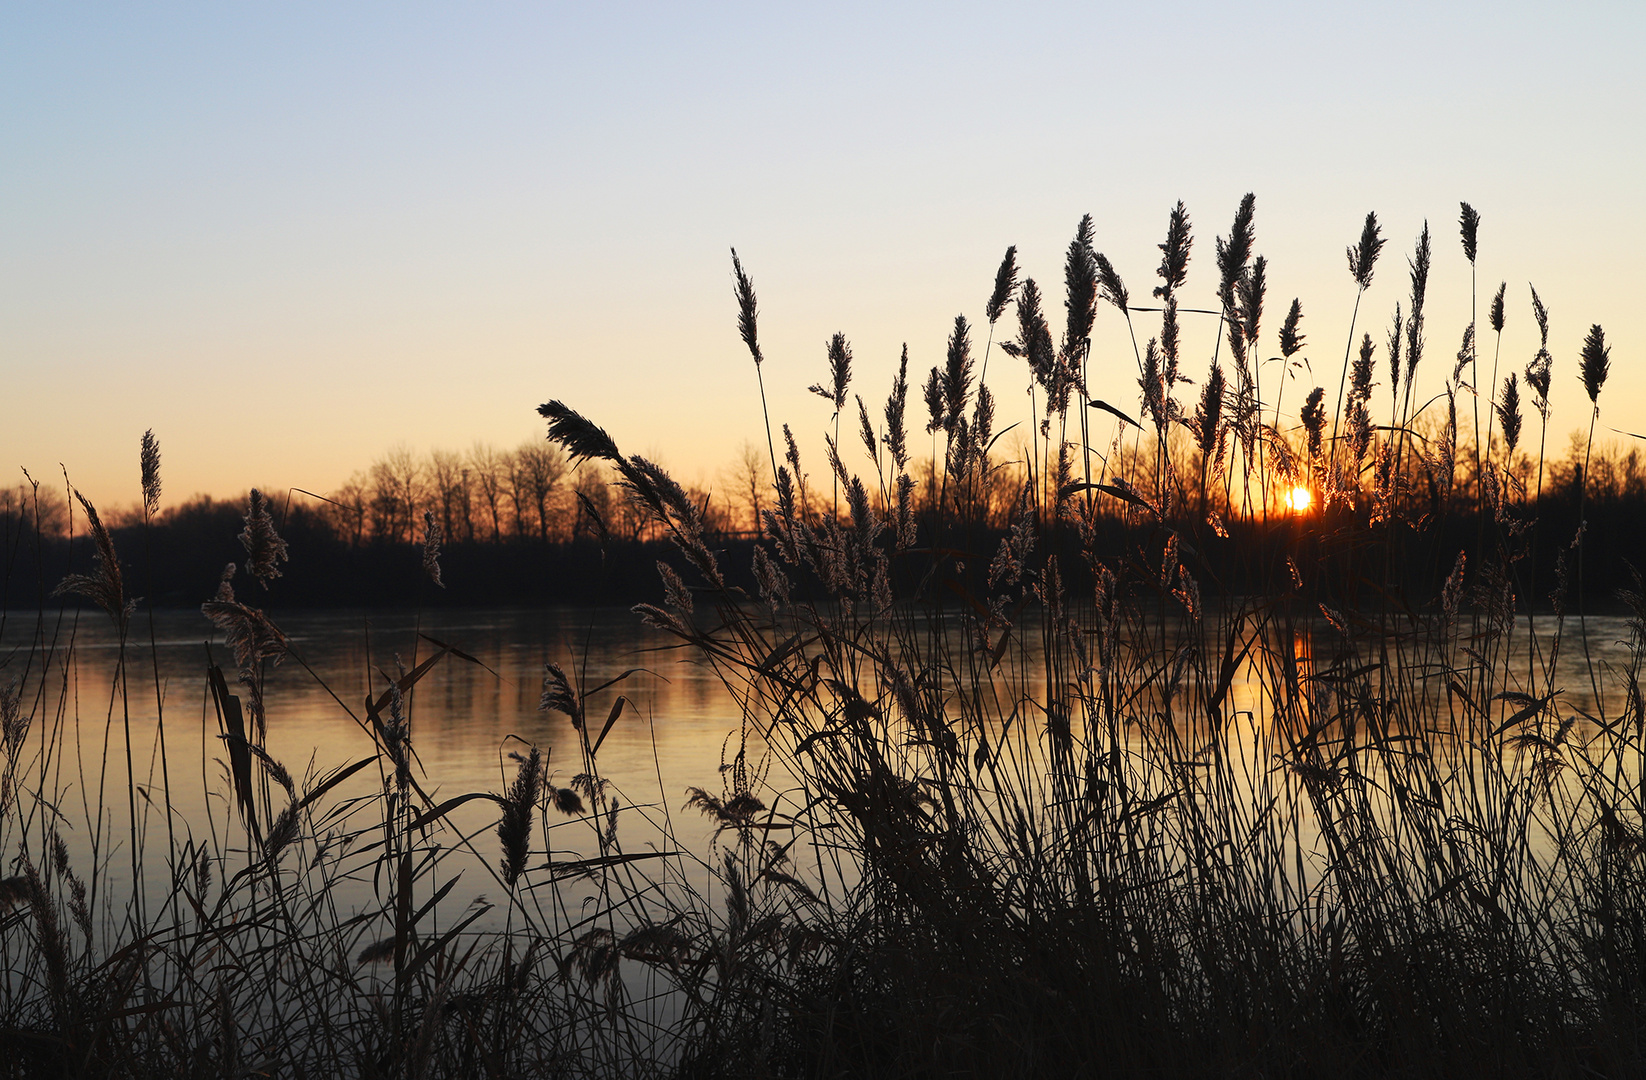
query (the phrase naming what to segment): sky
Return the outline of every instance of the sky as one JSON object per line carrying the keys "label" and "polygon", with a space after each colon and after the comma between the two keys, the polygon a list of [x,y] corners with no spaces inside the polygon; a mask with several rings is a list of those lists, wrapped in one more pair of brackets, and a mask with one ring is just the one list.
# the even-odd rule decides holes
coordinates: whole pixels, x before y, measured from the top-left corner
{"label": "sky", "polygon": [[[1470,274],[1456,235],[1460,200],[1480,211],[1479,310],[1509,282],[1501,372],[1522,368],[1537,349],[1527,283],[1549,304],[1555,369],[1551,444],[1590,418],[1575,372],[1583,334],[1600,322],[1614,348],[1600,425],[1646,432],[1646,168],[1646,4],[1336,4],[688,4],[8,4],[0,12],[0,483],[69,478],[100,506],[137,502],[139,437],[151,427],[162,443],[165,502],[262,486],[328,492],[391,447],[464,449],[479,439],[506,447],[544,435],[536,405],[557,397],[606,427],[625,451],[658,458],[684,481],[712,485],[746,439],[764,445],[754,368],[737,335],[729,249],[736,246],[758,289],[771,414],[808,438],[828,426],[830,407],[804,389],[826,376],[825,343],[838,330],[853,344],[857,391],[877,410],[906,341],[916,378],[940,359],[955,314],[980,322],[997,263],[1010,243],[1061,319],[1063,251],[1083,213],[1137,301],[1148,298],[1170,207],[1185,200],[1197,236],[1184,305],[1210,307],[1216,284],[1212,250],[1246,191],[1257,194],[1257,247],[1270,266],[1265,357],[1291,297],[1302,298],[1311,382],[1336,382],[1356,298],[1343,253],[1375,210],[1389,240],[1357,324],[1381,343],[1425,219],[1436,237],[1421,390],[1438,391],[1470,315]],[[1118,312],[1102,310],[1094,340],[1092,394],[1136,406],[1135,360]],[[996,351],[988,367],[1003,423],[1027,412],[1025,371]],[[1209,358],[1216,321],[1185,332],[1190,375]]]}

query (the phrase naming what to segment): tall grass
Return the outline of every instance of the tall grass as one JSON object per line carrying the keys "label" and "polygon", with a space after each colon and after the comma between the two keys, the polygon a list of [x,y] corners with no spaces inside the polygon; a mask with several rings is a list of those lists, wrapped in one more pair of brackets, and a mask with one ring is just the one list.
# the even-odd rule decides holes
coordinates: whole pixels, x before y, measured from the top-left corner
{"label": "tall grass", "polygon": [[[1217,307],[1179,308],[1192,246],[1186,209],[1172,212],[1154,309],[1137,308],[1083,219],[1066,262],[1070,324],[1060,349],[1010,249],[984,311],[990,327],[1015,303],[1019,334],[1001,350],[1025,364],[1033,415],[1022,461],[1000,455],[992,400],[973,378],[964,317],[928,384],[934,498],[919,506],[906,417],[907,353],[877,429],[858,400],[867,474],[851,469],[837,431],[851,373],[846,338],[831,340],[830,500],[816,499],[790,429],[751,566],[729,566],[694,500],[664,471],[558,400],[541,406],[550,439],[575,460],[599,463],[672,545],[660,602],[635,609],[722,680],[739,710],[718,786],[669,794],[716,831],[710,852],[682,852],[669,807],[624,806],[602,778],[598,756],[627,699],[551,665],[542,705],[570,721],[577,777],[561,788],[544,773],[544,747],[519,746],[504,790],[432,799],[421,776],[406,700],[438,664],[471,662],[451,645],[391,676],[362,709],[336,704],[372,738],[375,754],[298,780],[262,747],[266,665],[304,661],[267,615],[225,588],[206,606],[231,650],[208,670],[235,820],[170,841],[167,900],[108,918],[88,908],[82,874],[107,874],[108,856],[79,871],[55,836],[64,792],[48,778],[63,738],[45,681],[65,677],[61,655],[37,646],[5,697],[6,839],[18,872],[6,880],[4,1023],[21,1069],[72,1075],[638,1075],[1636,1075],[1642,1067],[1643,971],[1646,587],[1626,589],[1628,656],[1587,697],[1566,688],[1561,656],[1570,589],[1563,569],[1542,630],[1531,617],[1539,497],[1509,460],[1461,448],[1455,398],[1476,392],[1472,333],[1431,414],[1415,393],[1431,247],[1425,227],[1389,348],[1389,416],[1374,399],[1376,345],[1351,322],[1337,410],[1327,417],[1325,386],[1304,394],[1296,428],[1260,391],[1264,274],[1249,195],[1218,249]],[[1098,297],[1123,314],[1159,313],[1162,333],[1138,351],[1141,410],[1092,401],[1085,379]],[[1179,399],[1179,317],[1217,316],[1217,345],[1192,408]],[[1371,214],[1348,260],[1358,316],[1383,239]],[[1005,469],[1019,481],[1009,528],[991,529],[980,505]],[[739,330],[760,370],[753,283],[734,257]],[[494,911],[451,908],[458,869],[488,877]],[[1533,296],[1544,345],[1525,377],[1545,418],[1550,389],[1547,314]],[[1276,337],[1285,384],[1305,343],[1298,301]],[[271,568],[273,538],[254,501],[244,536],[253,565]],[[1581,367],[1595,410],[1609,357],[1597,326]],[[1519,441],[1519,384],[1511,380],[1487,416]],[[127,600],[106,578],[74,583],[119,621]],[[549,858],[564,822],[585,830],[587,855]],[[644,819],[664,842],[626,849],[620,821]],[[1543,533],[1582,552],[1582,527],[1547,521]],[[1094,473],[1096,413],[1119,426]],[[1476,262],[1479,218],[1465,207],[1464,256]],[[572,908],[564,882],[592,883],[593,906]]]}

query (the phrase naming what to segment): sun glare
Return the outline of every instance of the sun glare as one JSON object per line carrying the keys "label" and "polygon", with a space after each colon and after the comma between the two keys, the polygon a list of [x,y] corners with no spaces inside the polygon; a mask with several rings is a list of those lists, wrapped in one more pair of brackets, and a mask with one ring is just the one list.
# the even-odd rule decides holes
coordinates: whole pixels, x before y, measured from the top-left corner
{"label": "sun glare", "polygon": [[1286,496],[1286,502],[1289,508],[1295,513],[1302,513],[1308,510],[1312,502],[1312,493],[1307,487],[1293,487]]}

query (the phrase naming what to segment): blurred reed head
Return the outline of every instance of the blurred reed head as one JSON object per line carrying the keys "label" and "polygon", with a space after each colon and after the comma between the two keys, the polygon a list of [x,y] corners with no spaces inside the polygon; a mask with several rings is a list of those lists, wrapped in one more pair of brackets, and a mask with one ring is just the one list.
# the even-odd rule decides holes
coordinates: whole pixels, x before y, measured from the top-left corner
{"label": "blurred reed head", "polygon": [[248,555],[246,569],[267,589],[269,581],[283,575],[277,564],[289,560],[288,545],[276,532],[268,501],[258,489],[252,488],[247,512],[243,517],[244,527],[238,538]]}

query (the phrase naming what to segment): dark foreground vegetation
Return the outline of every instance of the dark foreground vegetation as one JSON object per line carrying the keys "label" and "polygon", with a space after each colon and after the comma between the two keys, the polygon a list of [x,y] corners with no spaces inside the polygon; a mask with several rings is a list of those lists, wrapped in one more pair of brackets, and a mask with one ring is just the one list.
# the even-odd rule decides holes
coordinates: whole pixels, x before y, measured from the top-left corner
{"label": "dark foreground vegetation", "polygon": [[[786,429],[771,432],[759,542],[722,543],[695,497],[561,401],[541,406],[553,445],[612,477],[618,503],[668,549],[658,600],[635,609],[715,670],[743,707],[719,788],[672,794],[718,829],[712,852],[683,853],[665,815],[658,844],[624,846],[639,809],[609,799],[597,754],[620,692],[550,665],[542,705],[571,719],[583,772],[565,789],[545,783],[541,747],[521,747],[510,787],[437,803],[426,795],[401,699],[456,655],[440,650],[353,711],[378,753],[297,782],[260,745],[267,665],[301,661],[247,590],[307,553],[257,497],[236,528],[244,567],[205,605],[239,672],[208,671],[231,765],[234,842],[201,844],[158,802],[126,813],[146,825],[78,867],[57,837],[70,807],[52,778],[52,682],[66,679],[62,655],[14,648],[4,656],[5,976],[0,1012],[12,1073],[75,1076],[1634,1076],[1645,1067],[1646,982],[1642,585],[1584,519],[1600,512],[1594,458],[1566,478],[1544,463],[1542,423],[1555,371],[1545,309],[1531,297],[1544,348],[1500,382],[1468,329],[1456,358],[1425,362],[1424,302],[1432,251],[1425,227],[1384,350],[1350,326],[1340,387],[1308,390],[1292,427],[1261,377],[1264,276],[1249,197],[1214,250],[1219,350],[1181,403],[1177,321],[1192,248],[1187,213],[1172,212],[1153,306],[1135,304],[1083,223],[1068,250],[1061,345],[1009,251],[987,302],[985,360],[1016,364],[1036,397],[1011,497],[1000,510],[993,399],[973,378],[972,327],[957,318],[946,361],[926,379],[924,423],[940,449],[929,480],[912,475],[907,361],[882,409],[852,403],[850,345],[837,334],[819,392],[837,411],[825,461],[810,475]],[[1140,407],[1090,403],[1084,388],[1093,321],[1109,313],[1162,327],[1136,350]],[[94,568],[62,584],[113,619],[135,676],[146,650],[114,538],[93,519]],[[1613,582],[1629,631],[1624,663],[1601,664],[1588,647],[1588,595]],[[112,896],[97,878],[140,858],[166,866],[165,895]],[[1596,325],[1572,372],[1598,411],[1611,357]],[[1370,214],[1348,267],[1359,295],[1370,286],[1384,240]],[[756,295],[736,262],[739,328],[760,373]],[[549,820],[586,823],[589,853],[550,858]],[[424,520],[426,589],[451,575],[432,508]],[[1285,371],[1304,343],[1296,302],[1274,337]],[[452,885],[463,866],[488,878],[489,911]],[[120,679],[111,726],[148,691]],[[478,805],[496,828],[464,835],[453,822]],[[1463,207],[1462,254],[1474,264],[1479,218]],[[1427,408],[1412,383],[1433,366],[1445,376]],[[568,882],[594,883],[592,906],[568,904]],[[346,906],[348,882],[372,882],[371,903]],[[1494,334],[1507,318],[1502,290],[1487,315]],[[159,504],[145,468],[145,522]]]}

